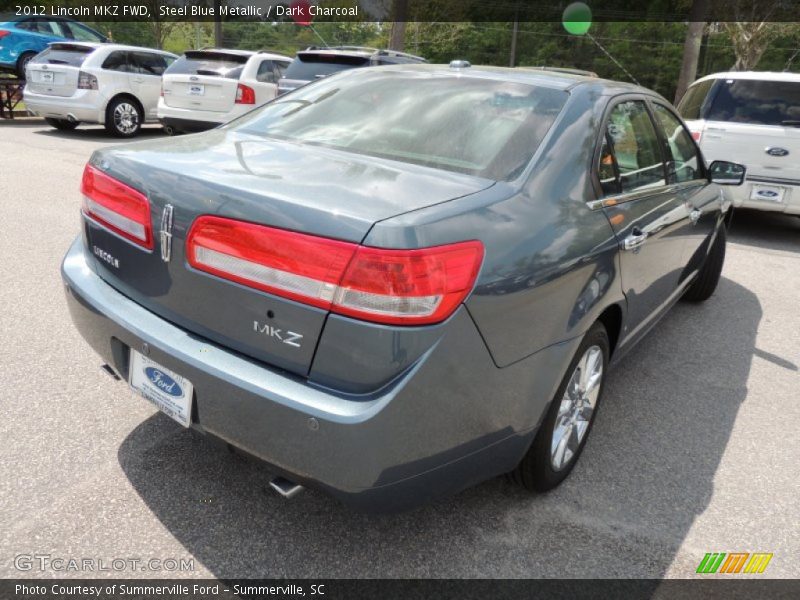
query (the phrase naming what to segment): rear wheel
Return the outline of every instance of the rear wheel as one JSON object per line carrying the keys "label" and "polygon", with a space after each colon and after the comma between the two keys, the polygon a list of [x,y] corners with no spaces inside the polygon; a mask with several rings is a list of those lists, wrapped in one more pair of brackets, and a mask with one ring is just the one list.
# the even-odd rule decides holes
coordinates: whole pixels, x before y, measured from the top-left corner
{"label": "rear wheel", "polygon": [[530,490],[547,491],[559,485],[569,474],[580,456],[593,423],[602,394],[610,351],[608,335],[602,323],[596,323],[585,336],[571,362],[529,451],[511,475],[514,480]]}
{"label": "rear wheel", "polygon": [[26,52],[18,57],[16,68],[16,73],[19,78],[24,80],[26,78],[25,69],[28,64],[31,60],[37,54],[34,52]]}
{"label": "rear wheel", "polygon": [[45,118],[45,121],[52,127],[59,130],[68,131],[73,130],[79,125],[79,121],[71,121],[64,119],[49,118]]}
{"label": "rear wheel", "polygon": [[682,299],[693,302],[702,302],[711,297],[716,289],[720,278],[725,257],[726,247],[726,228],[722,225],[718,230],[712,247],[696,279],[686,291]]}
{"label": "rear wheel", "polygon": [[129,98],[123,97],[112,100],[107,107],[105,123],[105,127],[108,132],[119,137],[133,137],[139,132],[141,125],[142,117],[141,110],[138,103]]}

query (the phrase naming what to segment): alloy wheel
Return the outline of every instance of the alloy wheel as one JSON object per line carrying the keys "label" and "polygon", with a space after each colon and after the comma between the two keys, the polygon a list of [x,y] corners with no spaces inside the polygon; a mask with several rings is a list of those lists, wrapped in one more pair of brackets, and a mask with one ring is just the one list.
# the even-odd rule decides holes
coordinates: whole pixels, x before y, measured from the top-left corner
{"label": "alloy wheel", "polygon": [[138,111],[135,106],[127,102],[122,102],[115,107],[113,116],[116,129],[122,134],[129,135],[135,132],[138,126],[139,118]]}
{"label": "alloy wheel", "polygon": [[551,464],[554,471],[559,471],[568,465],[578,450],[586,434],[592,419],[599,395],[603,374],[604,353],[599,346],[593,345],[587,349],[575,367],[562,397],[553,432],[551,444]]}

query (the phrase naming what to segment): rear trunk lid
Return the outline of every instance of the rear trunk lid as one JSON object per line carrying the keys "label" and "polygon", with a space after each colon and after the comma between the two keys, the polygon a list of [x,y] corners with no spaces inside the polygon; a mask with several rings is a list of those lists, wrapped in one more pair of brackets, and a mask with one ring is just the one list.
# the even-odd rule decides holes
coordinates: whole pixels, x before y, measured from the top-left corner
{"label": "rear trunk lid", "polygon": [[84,61],[95,48],[77,44],[56,43],[35,57],[28,65],[26,87],[32,92],[39,94],[63,97],[73,96],[77,90],[80,68]]}
{"label": "rear trunk lid", "polygon": [[249,56],[245,54],[214,51],[194,51],[187,53],[171,65],[164,74],[162,81],[165,104],[170,107],[203,110],[214,112],[226,112],[231,110],[235,103],[238,81]]}
{"label": "rear trunk lid", "polygon": [[[95,255],[98,271],[107,282],[138,303],[183,328],[248,356],[306,377],[328,311],[249,288],[193,269],[187,263],[184,245],[189,228],[199,215],[215,215],[359,244],[376,222],[407,212],[480,191],[494,184],[492,180],[316,147],[266,139],[228,130],[216,130],[196,136],[142,143],[96,152],[91,163],[146,195],[151,205],[151,218],[156,244],[152,253],[139,248],[90,220],[88,226],[88,246]],[[166,205],[172,206],[172,239],[170,260],[163,260],[159,240]]]}

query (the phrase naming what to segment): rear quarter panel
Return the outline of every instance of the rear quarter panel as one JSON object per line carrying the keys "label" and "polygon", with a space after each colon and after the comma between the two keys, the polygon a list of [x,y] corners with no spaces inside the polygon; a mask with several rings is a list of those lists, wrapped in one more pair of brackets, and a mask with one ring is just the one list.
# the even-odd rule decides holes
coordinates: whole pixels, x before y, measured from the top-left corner
{"label": "rear quarter panel", "polygon": [[403,215],[377,224],[363,242],[368,245],[392,247],[423,247],[477,238],[485,244],[486,254],[476,287],[466,304],[497,366],[506,367],[549,346],[581,336],[610,304],[624,304],[616,257],[619,248],[609,223],[602,211],[592,211],[586,202],[595,198],[589,170],[605,101],[595,87],[574,90],[561,115],[542,144],[520,183],[500,183],[479,194]]}

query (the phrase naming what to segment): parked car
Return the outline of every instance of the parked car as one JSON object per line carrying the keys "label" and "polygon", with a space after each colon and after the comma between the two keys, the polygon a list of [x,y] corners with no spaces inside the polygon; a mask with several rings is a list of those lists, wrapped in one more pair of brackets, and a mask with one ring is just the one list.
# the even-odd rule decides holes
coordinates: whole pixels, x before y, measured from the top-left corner
{"label": "parked car", "polygon": [[648,89],[594,78],[514,69],[406,65],[374,69],[354,69],[314,83],[215,130],[174,141],[158,140],[96,151],[83,171],[83,232],[63,259],[62,274],[73,322],[111,370],[184,427],[194,427],[267,462],[281,475],[272,484],[289,497],[305,485],[316,486],[355,506],[376,511],[405,508],[510,471],[527,488],[546,491],[561,482],[575,465],[594,421],[609,368],[638,342],[678,299],[706,301],[715,291],[725,256],[727,204],[717,184],[741,184],[745,170],[731,163],[715,162],[709,168],[671,104]]}
{"label": "parked car", "polygon": [[122,137],[135,137],[143,123],[157,121],[156,111],[161,87],[161,75],[177,56],[163,51],[124,45],[68,42],[51,43],[50,47],[30,61],[27,68],[27,82],[24,91],[24,101],[29,112],[44,117],[51,126],[61,130],[72,130],[81,123],[102,123],[110,133]]}
{"label": "parked car", "polygon": [[71,40],[103,43],[108,41],[104,35],[81,23],[67,18],[45,17],[20,17],[0,24],[0,69],[13,72],[20,78],[25,78],[25,68],[30,60],[38,53],[44,51],[51,42],[67,39]]}
{"label": "parked car", "polygon": [[743,72],[715,73],[700,79],[690,86],[679,104],[678,108],[708,161],[725,156],[733,158],[747,167],[747,185],[732,191],[733,206],[800,215],[800,73]]}
{"label": "parked car", "polygon": [[273,53],[218,49],[207,49],[187,52],[166,71],[163,78],[163,93],[158,105],[158,116],[168,133],[208,130],[233,119],[275,98],[277,91],[277,82],[291,61],[289,57]]}
{"label": "parked car", "polygon": [[297,52],[296,56],[282,78],[278,81],[278,95],[285,93],[317,79],[323,78],[344,70],[362,67],[382,66],[398,64],[418,64],[427,62],[424,58],[410,54],[397,51],[356,46],[338,46],[321,48],[313,46],[303,51]]}

